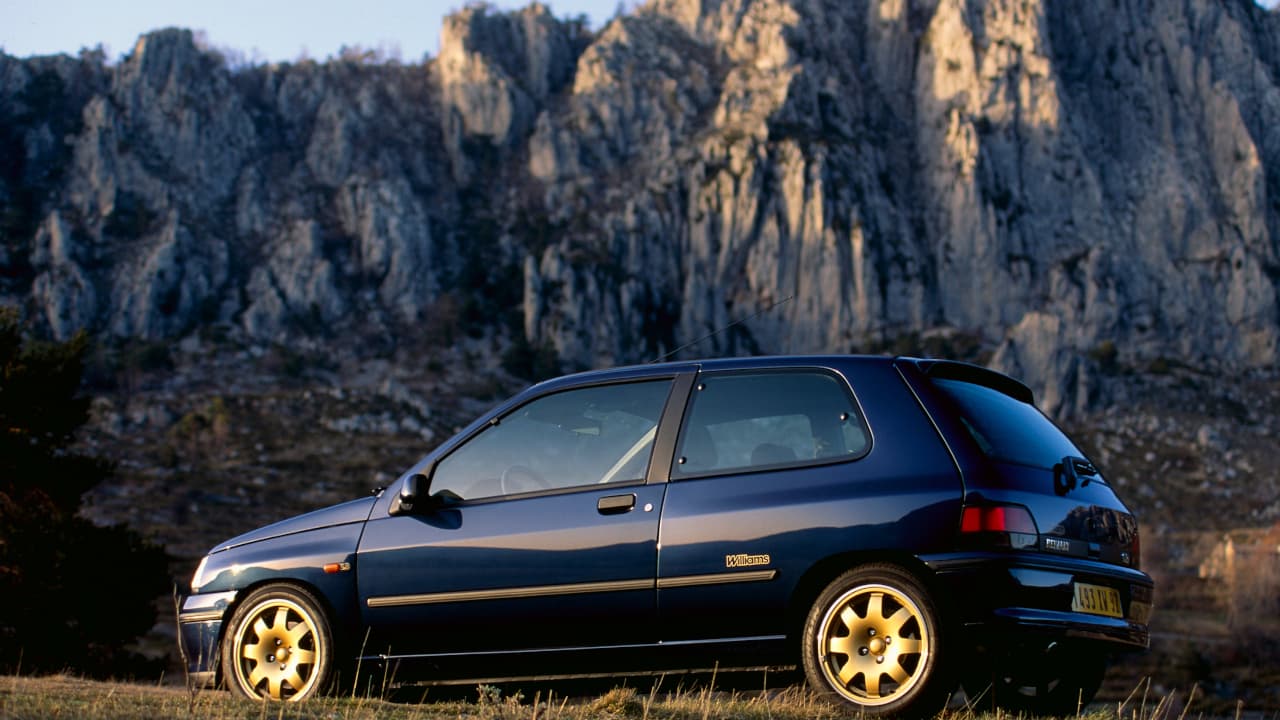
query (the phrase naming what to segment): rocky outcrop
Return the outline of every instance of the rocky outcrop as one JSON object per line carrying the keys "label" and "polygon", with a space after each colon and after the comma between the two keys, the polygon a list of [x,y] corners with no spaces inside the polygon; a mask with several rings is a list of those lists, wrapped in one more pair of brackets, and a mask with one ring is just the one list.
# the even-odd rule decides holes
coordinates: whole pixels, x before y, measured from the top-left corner
{"label": "rocky outcrop", "polygon": [[[573,241],[548,249],[527,282],[533,287],[570,287],[598,296],[565,298],[559,313],[532,296],[525,310],[568,356],[593,365],[629,354],[616,341],[619,317],[642,315],[649,296],[678,297],[679,338],[695,338],[786,297],[795,299],[701,346],[700,353],[857,350],[907,331],[960,332],[978,336],[994,349],[991,363],[1031,381],[1047,410],[1066,415],[1087,406],[1096,390],[1094,350],[1108,346],[1132,363],[1163,356],[1216,367],[1266,367],[1277,361],[1278,207],[1276,16],[1247,3],[1142,6],[1068,3],[964,3],[687,2],[659,0],[633,19],[708,47],[727,68],[716,87],[715,110],[688,138],[695,151],[651,169],[617,195],[627,199],[595,227],[614,240],[611,258],[622,267],[610,276],[564,263]],[[634,229],[668,249],[663,276],[653,280],[652,259],[636,262]],[[625,298],[640,298],[630,312],[612,307]],[[601,277],[625,278],[600,289]]]}
{"label": "rocky outcrop", "polygon": [[[450,176],[449,161],[439,153],[439,115],[428,75],[421,67],[366,66],[353,62],[275,66],[232,71],[217,54],[197,47],[188,30],[163,30],[141,37],[131,54],[114,68],[63,57],[22,62],[5,58],[5,90],[19,110],[5,119],[5,140],[29,145],[58,123],[23,108],[42,74],[60,78],[93,71],[98,79],[77,108],[76,130],[61,140],[70,148],[58,181],[34,206],[44,217],[33,229],[5,235],[6,252],[23,259],[0,282],[10,297],[27,295],[30,308],[54,336],[63,337],[82,327],[123,337],[163,338],[181,336],[206,323],[219,322],[260,341],[277,341],[301,334],[321,336],[355,322],[377,329],[419,321],[450,269],[448,249],[435,239],[431,227],[449,216],[454,189],[435,180]],[[6,177],[5,193],[28,191],[31,184]],[[43,90],[66,100],[68,80]]]}
{"label": "rocky outcrop", "polygon": [[[1223,370],[1274,366],[1280,360],[1280,15],[1249,2],[653,0],[594,34],[536,4],[514,13],[469,7],[445,24],[439,57],[420,67],[342,61],[230,69],[186,31],[152,33],[115,67],[90,58],[0,59],[0,143],[30,159],[0,177],[0,202],[7,208],[0,292],[25,302],[55,336],[85,327],[124,336],[174,337],[211,322],[268,342],[301,335],[325,341],[348,327],[406,334],[435,318],[441,295],[472,298],[498,335],[513,330],[534,348],[553,349],[568,367],[646,360],[743,319],[684,353],[845,352],[894,347],[900,337],[970,337],[994,365],[1030,381],[1049,411],[1066,416],[1100,399],[1100,358],[1133,366],[1165,358]],[[520,310],[522,322],[504,331],[498,318]]]}
{"label": "rocky outcrop", "polygon": [[444,115],[444,134],[455,171],[460,178],[466,178],[470,165],[463,139],[482,139],[499,148],[508,149],[525,138],[539,109],[573,77],[574,39],[564,24],[556,20],[547,7],[535,2],[523,10],[508,14],[493,14],[486,5],[473,5],[445,19],[441,34],[441,51],[436,64]]}

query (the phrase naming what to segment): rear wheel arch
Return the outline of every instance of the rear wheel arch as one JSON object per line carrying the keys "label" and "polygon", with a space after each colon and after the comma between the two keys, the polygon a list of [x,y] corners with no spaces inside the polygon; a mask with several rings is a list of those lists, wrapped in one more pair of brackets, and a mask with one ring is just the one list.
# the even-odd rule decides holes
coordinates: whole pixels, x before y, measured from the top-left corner
{"label": "rear wheel arch", "polygon": [[883,556],[852,566],[830,580],[809,606],[800,640],[792,645],[799,650],[801,663],[810,688],[820,695],[846,703],[869,716],[901,715],[930,716],[943,709],[956,687],[955,671],[962,641],[945,617],[939,595],[928,581],[902,564],[886,562]]}
{"label": "rear wheel arch", "polygon": [[919,558],[909,553],[889,550],[875,550],[844,553],[827,557],[811,566],[798,581],[788,603],[786,618],[786,630],[790,646],[796,649],[803,634],[805,622],[813,604],[832,581],[843,574],[858,567],[871,564],[895,566],[909,573],[922,583],[936,599],[941,595],[941,587],[934,572]]}

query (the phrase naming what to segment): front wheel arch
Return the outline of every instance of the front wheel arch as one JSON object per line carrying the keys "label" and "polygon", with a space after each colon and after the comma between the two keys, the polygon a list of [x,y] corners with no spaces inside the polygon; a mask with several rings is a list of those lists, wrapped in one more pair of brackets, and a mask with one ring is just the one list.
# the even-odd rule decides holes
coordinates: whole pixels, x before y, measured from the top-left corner
{"label": "front wheel arch", "polygon": [[263,578],[236,591],[236,596],[223,613],[223,621],[220,626],[216,643],[218,654],[215,664],[215,687],[226,688],[221,654],[227,631],[235,614],[246,598],[265,587],[272,586],[287,586],[310,594],[320,603],[320,607],[330,622],[330,629],[334,636],[335,647],[343,653],[338,656],[345,662],[340,669],[345,670],[350,663],[351,655],[350,648],[357,643],[352,639],[356,633],[349,623],[341,623],[341,615],[330,600],[327,594],[313,584],[291,577]]}
{"label": "front wheel arch", "polygon": [[[287,581],[267,581],[251,586],[240,592],[236,602],[229,610],[219,638],[219,661],[217,665],[221,684],[234,693],[250,698],[301,701],[332,689],[339,672],[339,637],[333,609],[315,589],[299,583]],[[278,657],[275,647],[285,651]]]}

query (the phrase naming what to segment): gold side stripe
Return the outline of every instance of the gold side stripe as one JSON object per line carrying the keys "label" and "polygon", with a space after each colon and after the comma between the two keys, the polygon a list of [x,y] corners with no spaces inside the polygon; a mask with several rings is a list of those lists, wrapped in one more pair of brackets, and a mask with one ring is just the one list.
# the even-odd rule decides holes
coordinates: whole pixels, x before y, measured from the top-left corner
{"label": "gold side stripe", "polygon": [[660,578],[657,583],[658,589],[666,589],[732,583],[769,581],[774,579],[778,575],[778,570],[765,570],[759,571],[719,573],[714,574]]}
{"label": "gold side stripe", "polygon": [[[462,591],[375,597],[367,598],[367,607],[380,608],[414,605],[556,596],[565,595],[655,589],[655,582],[649,579],[490,589],[486,590]],[[656,588],[663,589],[744,582],[755,582],[772,580],[778,575],[778,570],[763,570],[759,571],[722,573],[664,578],[657,581]]]}
{"label": "gold side stripe", "polygon": [[367,604],[370,608],[408,605],[524,598],[532,597],[651,589],[655,586],[652,580],[626,580],[605,582],[506,588],[486,590],[447,592],[397,596],[372,597],[368,599]]}

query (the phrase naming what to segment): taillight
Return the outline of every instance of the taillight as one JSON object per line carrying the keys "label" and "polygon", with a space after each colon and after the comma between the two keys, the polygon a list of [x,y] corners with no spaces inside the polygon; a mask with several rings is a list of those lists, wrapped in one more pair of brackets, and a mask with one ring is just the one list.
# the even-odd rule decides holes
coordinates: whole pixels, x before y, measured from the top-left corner
{"label": "taillight", "polygon": [[1038,529],[1028,509],[1020,505],[1003,504],[1005,505],[973,505],[965,506],[962,513],[960,529],[962,537],[977,544],[991,547],[1036,548],[1038,539]]}

